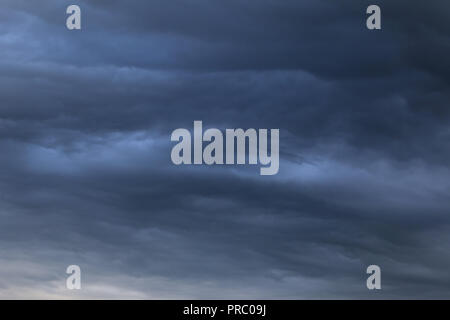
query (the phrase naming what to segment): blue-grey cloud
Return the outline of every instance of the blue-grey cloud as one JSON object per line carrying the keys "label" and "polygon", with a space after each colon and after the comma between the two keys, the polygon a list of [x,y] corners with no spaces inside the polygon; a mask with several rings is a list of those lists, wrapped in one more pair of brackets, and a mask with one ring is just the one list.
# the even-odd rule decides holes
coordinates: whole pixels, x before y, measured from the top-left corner
{"label": "blue-grey cloud", "polygon": [[[72,3],[46,0],[35,4],[20,0],[1,0],[0,19],[0,298],[12,298],[389,298],[446,297],[450,287],[448,250],[450,245],[448,138],[450,86],[448,5],[443,0],[425,4],[419,1],[379,1],[383,14],[383,30],[372,32],[365,29],[365,10],[369,1],[223,1],[78,1],[83,13],[83,30],[69,32],[65,27],[65,8]],[[178,127],[191,128],[194,120],[203,120],[205,126],[223,128],[280,128],[281,151],[280,174],[261,178],[255,168],[174,166],[170,160],[170,133]],[[65,290],[65,267],[78,263],[83,269],[83,290],[75,293]],[[365,268],[372,263],[382,266],[383,291],[375,294],[365,287]]]}

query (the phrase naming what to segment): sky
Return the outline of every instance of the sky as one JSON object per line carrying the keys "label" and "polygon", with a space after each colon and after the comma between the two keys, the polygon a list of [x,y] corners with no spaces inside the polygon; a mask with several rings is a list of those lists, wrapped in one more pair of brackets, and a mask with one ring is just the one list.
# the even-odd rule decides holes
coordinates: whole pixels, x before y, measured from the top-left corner
{"label": "sky", "polygon": [[[420,1],[282,0],[148,0],[73,0],[0,0],[0,299],[387,299],[450,298],[450,106],[450,2],[443,0]],[[175,166],[171,161],[171,132],[179,127],[192,130],[195,119],[212,128],[278,128],[280,132],[280,167],[278,175],[259,176],[259,166]],[[73,3],[81,7],[82,29],[70,31],[66,29],[66,8]],[[381,6],[382,30],[366,29],[366,7],[372,3]],[[82,269],[82,290],[66,289],[66,267],[75,264]],[[382,290],[368,290],[366,268],[373,264],[380,266]]]}

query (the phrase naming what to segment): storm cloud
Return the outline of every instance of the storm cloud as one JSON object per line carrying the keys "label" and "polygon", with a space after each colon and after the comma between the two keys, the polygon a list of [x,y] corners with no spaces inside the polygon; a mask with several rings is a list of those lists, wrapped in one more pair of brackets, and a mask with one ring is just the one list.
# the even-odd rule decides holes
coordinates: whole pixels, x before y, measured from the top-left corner
{"label": "storm cloud", "polygon": [[[447,298],[450,291],[450,167],[450,107],[450,4],[446,1],[377,1],[382,10],[382,30],[369,31],[365,24],[368,1],[296,0],[229,1],[138,0],[50,1],[0,0],[0,298],[250,298]],[[280,172],[274,176],[259,176],[258,168],[241,166],[174,166],[170,160],[170,133],[177,128],[191,129],[194,120],[202,120],[205,126],[220,128],[280,128]],[[66,267],[71,264],[81,265],[83,283],[80,292],[65,289]],[[66,7],[77,3],[82,9],[82,31],[68,31],[65,25]],[[382,290],[376,293],[366,289],[366,268],[373,263],[382,269]]]}

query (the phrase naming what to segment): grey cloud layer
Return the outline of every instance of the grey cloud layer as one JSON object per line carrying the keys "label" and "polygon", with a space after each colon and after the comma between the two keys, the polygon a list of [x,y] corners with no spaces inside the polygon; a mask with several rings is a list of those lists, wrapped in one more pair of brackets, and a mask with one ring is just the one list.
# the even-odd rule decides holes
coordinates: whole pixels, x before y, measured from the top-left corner
{"label": "grey cloud layer", "polygon": [[[381,297],[385,298],[446,297],[450,287],[448,250],[449,210],[449,64],[449,5],[444,1],[423,4],[418,1],[379,2],[383,10],[383,31],[374,33],[364,29],[364,12],[369,2],[341,1],[226,1],[79,1],[83,11],[83,31],[70,33],[64,26],[66,4],[59,1],[40,1],[39,6],[17,1],[0,1],[0,35],[0,297],[12,297],[265,298]],[[170,131],[180,127],[191,128],[193,120],[202,120],[207,127],[281,128],[281,174],[270,178],[258,177],[255,168],[177,167],[170,164]],[[70,263],[80,264],[87,276],[82,293],[68,293],[64,288],[64,268]],[[383,269],[383,292],[375,296],[365,289],[365,266],[378,263]]]}

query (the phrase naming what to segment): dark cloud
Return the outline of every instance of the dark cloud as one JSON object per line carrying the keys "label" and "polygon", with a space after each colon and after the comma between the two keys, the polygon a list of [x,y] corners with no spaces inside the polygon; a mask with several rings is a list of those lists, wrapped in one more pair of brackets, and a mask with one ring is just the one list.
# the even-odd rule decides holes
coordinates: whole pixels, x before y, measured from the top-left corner
{"label": "dark cloud", "polygon": [[[448,129],[449,73],[449,5],[445,2],[381,1],[383,30],[372,32],[365,28],[365,10],[369,1],[173,1],[79,1],[83,15],[83,31],[72,32],[65,29],[65,9],[70,3],[44,0],[33,6],[29,1],[4,0],[0,16],[0,215],[0,297],[173,298],[390,298],[445,297],[449,290],[449,207]],[[281,155],[280,174],[270,177],[260,177],[257,168],[177,167],[170,162],[170,132],[179,127],[192,128],[193,120],[202,120],[206,127],[280,128]],[[68,264],[80,264],[84,273],[84,290],[75,294],[64,289],[64,271]],[[376,295],[365,288],[365,268],[372,263],[382,266],[384,290]]]}

